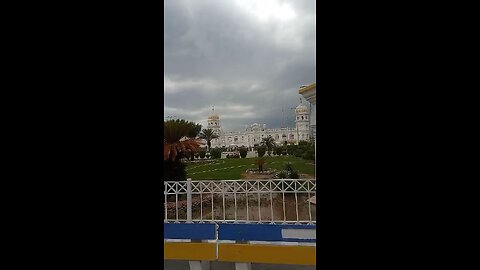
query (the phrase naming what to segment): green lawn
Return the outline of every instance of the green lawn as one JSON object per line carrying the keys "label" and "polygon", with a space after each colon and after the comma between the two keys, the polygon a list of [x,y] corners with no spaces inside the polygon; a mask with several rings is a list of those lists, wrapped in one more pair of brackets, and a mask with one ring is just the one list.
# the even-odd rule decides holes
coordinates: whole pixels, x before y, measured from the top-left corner
{"label": "green lawn", "polygon": [[[241,179],[241,174],[245,172],[248,168],[255,169],[258,167],[254,164],[256,158],[248,158],[244,159],[240,158],[241,159],[221,159],[217,160],[213,163],[205,164],[191,164],[187,165],[187,177],[192,178],[192,180],[232,180]],[[279,156],[274,157],[265,157],[266,161],[263,169],[273,168],[274,169],[280,170],[284,169],[285,163],[288,162],[292,163],[293,169],[302,174],[308,174],[312,176],[314,175],[314,168],[313,161],[308,161],[292,156]]]}

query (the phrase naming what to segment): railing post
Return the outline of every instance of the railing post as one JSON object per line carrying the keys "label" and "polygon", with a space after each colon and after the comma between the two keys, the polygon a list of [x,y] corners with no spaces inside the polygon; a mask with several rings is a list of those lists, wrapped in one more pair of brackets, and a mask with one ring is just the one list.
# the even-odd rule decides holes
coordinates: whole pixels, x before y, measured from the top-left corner
{"label": "railing post", "polygon": [[251,263],[237,263],[236,261],[235,265],[235,269],[238,270],[251,270]]}
{"label": "railing post", "polygon": [[192,191],[191,182],[191,178],[187,178],[187,223],[191,223],[192,221]]}
{"label": "railing post", "polygon": [[210,261],[189,261],[190,270],[209,270],[211,269],[210,265]]}

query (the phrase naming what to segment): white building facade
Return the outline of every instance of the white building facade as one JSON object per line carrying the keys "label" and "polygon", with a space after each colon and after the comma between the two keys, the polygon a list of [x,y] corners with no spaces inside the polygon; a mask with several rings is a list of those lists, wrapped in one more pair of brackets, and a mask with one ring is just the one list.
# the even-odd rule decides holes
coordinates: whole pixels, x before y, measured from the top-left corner
{"label": "white building facade", "polygon": [[213,111],[208,117],[207,126],[208,129],[212,129],[219,137],[211,141],[212,148],[219,147],[241,146],[250,147],[254,147],[259,145],[263,138],[272,137],[277,144],[291,143],[296,144],[300,141],[307,141],[312,138],[308,108],[304,104],[300,103],[295,109],[295,128],[289,128],[267,129],[266,124],[262,124],[254,123],[242,131],[224,131],[221,127],[220,116]]}

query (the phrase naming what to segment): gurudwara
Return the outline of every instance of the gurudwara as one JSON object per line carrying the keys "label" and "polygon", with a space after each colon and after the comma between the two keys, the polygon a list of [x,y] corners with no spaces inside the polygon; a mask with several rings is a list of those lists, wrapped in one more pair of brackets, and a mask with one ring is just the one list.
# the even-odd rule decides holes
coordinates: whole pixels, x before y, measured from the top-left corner
{"label": "gurudwara", "polygon": [[275,142],[278,144],[290,143],[288,144],[298,144],[299,141],[309,141],[312,137],[312,129],[310,125],[308,108],[301,102],[295,109],[295,128],[286,127],[277,129],[267,129],[265,124],[262,125],[255,123],[249,126],[243,131],[224,131],[221,126],[219,115],[212,108],[212,112],[208,117],[207,128],[212,129],[219,137],[211,141],[212,148],[219,147],[244,146],[249,147],[254,147],[259,145],[263,138],[270,137],[274,138]]}

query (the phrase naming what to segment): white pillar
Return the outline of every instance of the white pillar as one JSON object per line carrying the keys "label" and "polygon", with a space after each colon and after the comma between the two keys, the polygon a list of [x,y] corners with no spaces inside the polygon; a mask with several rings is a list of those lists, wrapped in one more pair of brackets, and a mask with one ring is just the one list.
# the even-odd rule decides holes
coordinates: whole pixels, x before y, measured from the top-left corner
{"label": "white pillar", "polygon": [[191,182],[191,178],[187,178],[187,223],[191,223],[192,221],[192,193]]}
{"label": "white pillar", "polygon": [[210,262],[208,261],[189,261],[190,270],[210,270]]}
{"label": "white pillar", "polygon": [[235,269],[238,270],[251,270],[251,263],[235,263]]}

